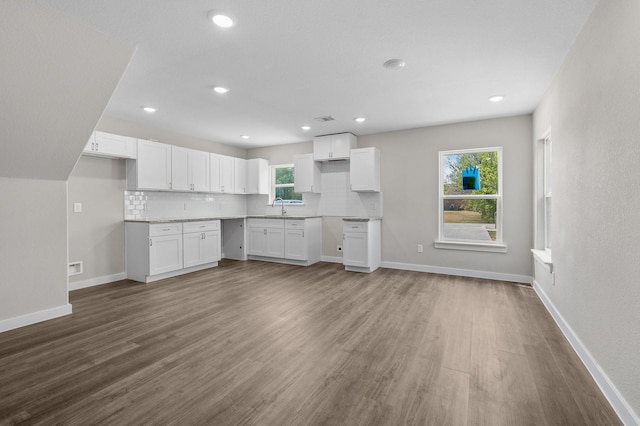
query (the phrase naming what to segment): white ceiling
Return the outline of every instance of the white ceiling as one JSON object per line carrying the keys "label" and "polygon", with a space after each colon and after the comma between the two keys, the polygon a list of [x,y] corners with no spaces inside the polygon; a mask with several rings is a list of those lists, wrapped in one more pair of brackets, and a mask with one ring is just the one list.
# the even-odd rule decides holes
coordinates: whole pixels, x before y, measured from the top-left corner
{"label": "white ceiling", "polygon": [[[349,131],[359,135],[456,122],[528,113],[533,111],[597,0],[313,0],[37,0],[39,3],[81,21],[94,28],[137,47],[137,51],[104,113],[109,116],[245,148],[308,141],[315,135]],[[236,16],[237,25],[229,29],[216,28],[206,17],[210,9],[226,10]],[[404,58],[407,67],[400,70],[383,69],[382,63],[391,58]],[[211,92],[213,85],[226,85],[231,91],[223,96]],[[315,122],[312,118],[331,114],[337,120],[325,123]],[[507,96],[501,103],[490,103],[487,98],[497,93]],[[144,104],[158,108],[154,115],[141,111]],[[352,120],[360,115],[368,119],[360,125]],[[313,128],[306,132],[299,127],[306,124]],[[240,139],[241,134],[251,135],[249,140]]]}

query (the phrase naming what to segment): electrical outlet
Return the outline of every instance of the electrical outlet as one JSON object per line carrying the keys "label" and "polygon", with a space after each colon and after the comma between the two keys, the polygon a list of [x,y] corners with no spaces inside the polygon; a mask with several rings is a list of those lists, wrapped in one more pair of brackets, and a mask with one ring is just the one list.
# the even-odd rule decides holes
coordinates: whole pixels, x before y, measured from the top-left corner
{"label": "electrical outlet", "polygon": [[423,253],[423,246],[422,244],[418,244],[417,247],[417,252],[419,253]]}
{"label": "electrical outlet", "polygon": [[340,252],[342,252],[343,248],[342,249],[342,245],[338,245],[337,247],[337,251]]}
{"label": "electrical outlet", "polygon": [[82,211],[82,203],[74,203],[73,205],[73,209],[75,213],[81,213]]}

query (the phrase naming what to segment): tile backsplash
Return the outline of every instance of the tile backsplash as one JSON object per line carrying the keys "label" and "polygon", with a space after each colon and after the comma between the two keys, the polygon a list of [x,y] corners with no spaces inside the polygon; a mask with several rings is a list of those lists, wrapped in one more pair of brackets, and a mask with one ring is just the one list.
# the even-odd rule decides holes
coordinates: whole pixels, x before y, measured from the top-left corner
{"label": "tile backsplash", "polygon": [[189,218],[213,216],[220,216],[218,217],[245,215],[247,211],[246,195],[222,194],[192,193],[143,191],[124,191],[124,220],[135,220],[175,218]]}

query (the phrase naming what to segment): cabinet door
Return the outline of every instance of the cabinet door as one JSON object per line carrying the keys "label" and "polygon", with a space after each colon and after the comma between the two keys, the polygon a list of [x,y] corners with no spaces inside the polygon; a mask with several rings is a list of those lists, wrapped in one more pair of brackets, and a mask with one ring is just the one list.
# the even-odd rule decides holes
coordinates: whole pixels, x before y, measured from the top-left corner
{"label": "cabinet door", "polygon": [[247,165],[245,159],[237,158],[233,158],[234,170],[234,179],[233,183],[234,187],[234,193],[239,194],[246,194],[247,170]]}
{"label": "cabinet door", "polygon": [[233,157],[225,156],[220,156],[220,192],[233,193],[234,189],[234,185],[233,181],[234,175],[234,164]]}
{"label": "cabinet door", "polygon": [[163,190],[167,190],[171,189],[171,145],[150,141],[142,140],[138,140],[138,154],[136,162],[137,184],[137,189]]}
{"label": "cabinet door", "polygon": [[220,231],[209,231],[204,233],[203,234],[203,239],[201,240],[202,248],[202,264],[207,263],[216,262],[221,259],[221,246]]}
{"label": "cabinet door", "polygon": [[210,181],[210,191],[217,193],[222,192],[221,185],[221,155],[210,153]]}
{"label": "cabinet door", "polygon": [[305,237],[305,231],[301,229],[285,229],[285,258],[295,260],[307,260],[307,243]]}
{"label": "cabinet door", "polygon": [[210,185],[209,184],[210,175],[209,168],[209,153],[203,151],[193,150],[189,150],[188,154],[189,154],[188,160],[189,176],[190,190],[201,192],[209,192]]}
{"label": "cabinet door", "polygon": [[356,140],[354,135],[350,133],[344,133],[340,134],[332,135],[331,144],[331,159],[346,159],[350,158],[350,153],[351,149],[356,147]]}
{"label": "cabinet door", "polygon": [[344,233],[343,250],[343,264],[352,266],[367,267],[369,266],[368,253],[368,238],[366,233]]}
{"label": "cabinet door", "polygon": [[248,194],[258,194],[269,195],[269,176],[268,161],[264,159],[251,159],[247,161],[247,179],[246,186]]}
{"label": "cabinet door", "polygon": [[204,233],[196,232],[198,233],[191,233],[183,234],[183,246],[184,268],[195,266],[202,264],[204,255],[202,240],[203,242]]}
{"label": "cabinet door", "polygon": [[380,192],[380,170],[379,151],[375,148],[364,148],[362,149],[355,149],[351,151],[350,166],[350,185],[351,191]]}
{"label": "cabinet door", "polygon": [[248,249],[247,254],[252,255],[262,256],[266,256],[267,250],[267,233],[266,228],[262,227],[251,227],[251,226],[247,229],[249,230],[248,241]]}
{"label": "cabinet door", "polygon": [[310,192],[321,193],[320,178],[320,169],[318,163],[315,162],[313,154],[294,155],[294,191],[298,193]]}
{"label": "cabinet door", "polygon": [[130,137],[118,135],[97,131],[95,133],[95,142],[94,149],[97,153],[120,158],[135,158],[135,139]]}
{"label": "cabinet door", "polygon": [[190,191],[189,176],[189,169],[188,165],[189,149],[176,146],[171,146],[171,183],[171,189],[175,191]]}
{"label": "cabinet door", "polygon": [[167,272],[178,270],[183,268],[183,245],[182,247],[183,238],[182,233],[178,235],[171,235],[152,237],[149,240],[149,267],[150,275],[155,275]]}
{"label": "cabinet door", "polygon": [[314,148],[314,161],[323,161],[331,159],[331,155],[332,147],[331,149],[332,139],[332,134],[327,136],[322,136],[314,138],[313,144]]}
{"label": "cabinet door", "polygon": [[267,233],[266,252],[265,256],[271,257],[284,258],[284,228],[267,228]]}

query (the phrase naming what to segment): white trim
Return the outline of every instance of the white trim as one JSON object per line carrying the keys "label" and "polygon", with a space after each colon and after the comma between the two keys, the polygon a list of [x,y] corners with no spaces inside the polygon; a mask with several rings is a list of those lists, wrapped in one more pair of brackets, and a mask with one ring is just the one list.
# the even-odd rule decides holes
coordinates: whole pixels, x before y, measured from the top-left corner
{"label": "white trim", "polygon": [[126,279],[126,272],[115,274],[99,277],[73,282],[69,282],[69,291],[81,289],[104,284],[112,282]]}
{"label": "white trim", "polygon": [[45,321],[71,314],[72,312],[72,305],[68,303],[64,305],[56,307],[23,315],[16,317],[0,320],[0,333],[14,329]]}
{"label": "white trim", "polygon": [[468,277],[513,282],[531,285],[532,281],[532,277],[525,275],[510,274],[494,272],[483,271],[453,268],[424,265],[410,264],[394,262],[389,262],[383,261],[380,266],[384,268],[405,270],[430,273]]}
{"label": "white trim", "polygon": [[614,410],[625,425],[640,425],[640,418],[634,411],[617,389],[611,380],[602,369],[596,360],[569,325],[538,283],[534,279],[533,284],[533,288],[569,342],[576,353],[579,357]]}
{"label": "white trim", "polygon": [[505,244],[489,243],[470,242],[462,241],[454,241],[449,240],[445,241],[434,241],[434,247],[438,249],[448,249],[457,250],[478,251],[487,252],[502,253],[507,253],[507,247]]}
{"label": "white trim", "polygon": [[322,256],[321,259],[322,262],[337,263],[342,264],[343,262],[343,258],[338,256]]}
{"label": "white trim", "polygon": [[176,270],[156,275],[148,276],[147,274],[145,283],[150,283],[169,278],[171,278],[182,275],[207,269],[219,266],[217,261],[205,264]]}

